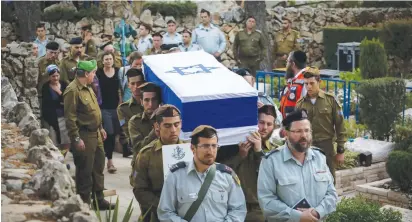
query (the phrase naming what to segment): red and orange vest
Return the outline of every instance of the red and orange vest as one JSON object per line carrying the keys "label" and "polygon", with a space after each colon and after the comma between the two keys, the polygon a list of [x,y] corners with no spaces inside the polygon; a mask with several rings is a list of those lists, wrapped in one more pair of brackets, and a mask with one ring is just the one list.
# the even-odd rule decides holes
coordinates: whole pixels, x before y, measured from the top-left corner
{"label": "red and orange vest", "polygon": [[306,69],[302,69],[294,78],[287,80],[287,85],[283,88],[281,96],[280,105],[280,110],[282,114],[283,118],[286,118],[286,115],[294,110],[295,107],[297,102],[300,98],[302,96],[302,92],[304,88],[304,77],[303,73]]}

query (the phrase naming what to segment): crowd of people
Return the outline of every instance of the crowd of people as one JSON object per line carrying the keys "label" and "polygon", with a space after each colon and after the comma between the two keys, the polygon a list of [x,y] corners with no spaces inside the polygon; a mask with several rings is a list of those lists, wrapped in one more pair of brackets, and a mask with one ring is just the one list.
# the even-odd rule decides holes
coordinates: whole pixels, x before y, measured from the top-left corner
{"label": "crowd of people", "polygon": [[[284,19],[285,30],[277,38],[276,62],[285,61],[287,83],[283,91],[279,110],[274,106],[258,102],[258,130],[237,145],[219,147],[219,137],[216,129],[207,125],[198,126],[192,133],[190,142],[194,157],[193,161],[176,163],[165,180],[163,171],[162,146],[187,142],[179,139],[182,123],[180,110],[171,104],[163,104],[160,87],[154,83],[146,82],[142,69],[143,55],[201,50],[213,55],[218,62],[226,47],[226,38],[218,27],[210,23],[210,13],[203,9],[200,14],[201,22],[193,31],[185,30],[180,34],[176,32],[176,21],[167,21],[168,33],[155,33],[150,36],[151,26],[140,24],[138,44],[126,51],[128,65],[124,64],[110,36],[102,36],[105,40],[98,51],[92,37],[90,24],[82,27],[81,36],[70,40],[70,51],[62,56],[58,42],[45,40],[45,25],[38,25],[36,44],[39,61],[38,93],[41,104],[41,114],[42,126],[49,129],[52,140],[65,154],[69,149],[73,154],[76,171],[76,190],[84,202],[98,204],[100,211],[115,207],[106,201],[103,194],[105,160],[108,173],[117,173],[113,157],[117,135],[123,148],[123,157],[133,155],[129,181],[142,212],[141,221],[318,221],[336,209],[337,195],[334,182],[335,164],[344,161],[345,132],[341,107],[333,96],[321,90],[319,70],[313,67],[306,67],[306,53],[295,49],[298,36],[290,29],[290,20]],[[241,69],[235,71],[253,86],[255,74],[259,64],[265,57],[262,34],[256,28],[256,21],[252,16],[246,19],[246,29],[237,33],[233,46],[236,59]],[[277,128],[282,128],[280,135],[285,141],[275,142],[270,138]],[[337,154],[334,146],[337,142]]]}

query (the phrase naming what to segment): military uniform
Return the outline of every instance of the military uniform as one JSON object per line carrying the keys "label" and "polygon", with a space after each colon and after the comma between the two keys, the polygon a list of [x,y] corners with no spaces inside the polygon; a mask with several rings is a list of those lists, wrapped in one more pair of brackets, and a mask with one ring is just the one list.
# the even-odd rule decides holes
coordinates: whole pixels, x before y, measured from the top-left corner
{"label": "military uniform", "polygon": [[79,151],[75,148],[71,151],[73,151],[74,162],[76,166],[76,186],[77,192],[85,202],[90,203],[90,195],[92,191],[96,193],[98,199],[103,198],[104,180],[103,169],[104,171],[105,157],[102,139],[99,130],[102,126],[102,118],[100,109],[95,95],[91,87],[89,86],[82,85],[78,79],[76,79],[69,84],[64,93],[64,112],[68,134],[73,144],[75,143],[75,138],[81,137],[85,145],[85,151]]}
{"label": "military uniform", "polygon": [[136,47],[138,52],[142,53],[143,55],[147,55],[147,49],[149,49],[153,47],[153,40],[151,36],[152,35],[148,35],[144,37],[141,37],[138,41],[137,47]]}
{"label": "military uniform", "polygon": [[120,124],[121,127],[124,135],[123,136],[125,137],[124,140],[131,145],[130,140],[129,132],[128,128],[128,124],[131,118],[135,115],[139,113],[143,113],[143,108],[139,102],[134,98],[132,96],[132,98],[125,102],[120,104],[117,109],[117,112]]}
{"label": "military uniform", "polygon": [[308,95],[300,99],[296,104],[296,108],[302,109],[306,109],[308,113],[308,118],[312,124],[313,138],[312,145],[323,150],[327,158],[327,163],[332,174],[335,178],[335,164],[334,162],[336,153],[333,145],[335,136],[338,149],[338,153],[344,153],[344,146],[346,139],[346,132],[344,126],[344,119],[341,106],[333,95],[320,90],[314,104],[313,105]]}
{"label": "military uniform", "polygon": [[236,61],[240,61],[239,68],[246,68],[250,69],[253,76],[256,76],[256,72],[260,67],[260,63],[265,57],[265,46],[264,37],[260,30],[254,30],[249,34],[247,30],[241,30],[235,37],[233,45],[233,53]]}
{"label": "military uniform", "polygon": [[[131,144],[133,152],[133,158],[131,164],[133,170],[136,158],[136,157],[140,150],[151,142],[157,138],[157,137],[153,129],[154,120],[150,118],[147,114],[143,112],[144,113],[139,113],[133,116],[129,121],[128,127]],[[132,186],[134,186],[132,177],[133,171],[130,177],[130,182]]]}
{"label": "military uniform", "polygon": [[[162,150],[163,145],[160,139],[156,139],[146,146],[140,150],[135,166],[133,173],[134,185],[133,192],[142,209],[142,215],[146,214],[146,211],[150,209],[150,213],[147,215],[150,215],[151,221],[159,221],[157,215],[157,207],[159,204],[160,197],[164,182],[164,180]],[[178,144],[184,143],[179,140],[177,143]]]}
{"label": "military uniform", "polygon": [[276,60],[276,68],[284,68],[286,67],[287,59],[282,58],[285,54],[287,57],[289,53],[293,51],[299,50],[300,48],[297,41],[300,37],[299,32],[298,32],[294,30],[289,30],[291,31],[285,32],[281,31],[275,34],[275,42],[273,51],[274,55],[273,56]]}
{"label": "military uniform", "polygon": [[[71,53],[69,55],[61,60],[59,68],[60,68],[60,78],[62,81],[71,82],[75,77],[75,73],[73,72],[73,68],[77,66],[78,61],[76,61]],[[93,59],[87,55],[84,54],[79,57],[79,60],[88,60]]]}
{"label": "military uniform", "polygon": [[198,197],[198,193],[202,185],[205,181],[207,175],[212,167],[216,167],[215,175],[205,196],[200,206],[190,221],[244,221],[246,214],[245,198],[236,175],[232,169],[222,164],[215,163],[211,166],[203,173],[197,171],[193,160],[190,162],[181,162],[174,165],[167,177],[162,192],[158,209],[158,216],[161,221],[182,221],[189,208]]}
{"label": "military uniform", "polygon": [[163,54],[163,52],[161,48],[158,50],[156,50],[153,46],[152,48],[148,48],[144,54],[145,55],[150,55]]}
{"label": "military uniform", "polygon": [[301,163],[295,159],[286,144],[278,149],[273,150],[263,158],[259,169],[258,182],[258,199],[261,207],[268,222],[281,221],[300,221],[302,212],[293,207],[298,203],[305,203],[316,210],[319,215],[319,219],[323,219],[327,215],[336,210],[337,197],[337,193],[333,183],[333,179],[328,169],[325,156],[318,150],[312,148],[308,148],[304,162]]}
{"label": "military uniform", "polygon": [[85,54],[86,54],[93,58],[96,58],[97,54],[97,47],[95,41],[93,39],[89,39],[85,44],[84,46],[85,48]]}
{"label": "military uniform", "polygon": [[193,43],[191,43],[187,48],[182,42],[178,47],[181,52],[196,51],[198,51],[203,50],[201,46]]}
{"label": "military uniform", "polygon": [[262,144],[262,152],[255,152],[252,148],[246,157],[242,158],[239,154],[235,156],[224,162],[226,164],[236,171],[239,177],[246,200],[247,212],[245,221],[254,222],[264,222],[265,220],[263,213],[260,209],[257,194],[257,187],[258,173],[261,160],[265,153],[267,153],[276,148],[279,147],[268,140],[264,141]]}

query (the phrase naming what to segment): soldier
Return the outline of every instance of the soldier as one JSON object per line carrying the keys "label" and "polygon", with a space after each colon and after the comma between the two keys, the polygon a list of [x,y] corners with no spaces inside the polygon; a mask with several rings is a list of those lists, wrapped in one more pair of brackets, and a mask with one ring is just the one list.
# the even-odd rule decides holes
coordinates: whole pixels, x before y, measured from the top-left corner
{"label": "soldier", "polygon": [[247,68],[251,70],[251,74],[255,77],[256,76],[256,72],[260,67],[260,62],[265,59],[266,55],[264,37],[260,30],[256,30],[256,21],[253,16],[249,16],[246,22],[246,29],[238,32],[235,38],[233,45],[233,52],[235,60],[241,68]]}
{"label": "soldier", "polygon": [[94,78],[97,69],[96,60],[90,61],[81,61],[77,64],[75,73],[76,79],[69,84],[64,93],[64,114],[66,121],[66,125],[69,137],[74,146],[72,150],[74,161],[76,168],[76,186],[77,192],[85,203],[90,204],[90,199],[91,191],[94,202],[93,206],[98,205],[99,209],[103,210],[115,208],[104,199],[103,191],[104,187],[104,176],[103,172],[105,163],[105,157],[102,139],[106,139],[106,133],[102,126],[102,118],[100,109],[98,105],[96,97],[90,86]]}
{"label": "soldier", "polygon": [[286,73],[286,77],[287,82],[285,87],[281,90],[280,110],[284,119],[289,112],[293,111],[297,101],[302,97],[306,96],[307,91],[304,85],[304,78],[302,73],[305,71],[306,61],[307,58],[305,53],[301,51],[295,51],[291,52],[288,58]]}
{"label": "soldier", "polygon": [[199,45],[208,53],[212,55],[221,63],[221,57],[220,59],[221,54],[225,51],[226,47],[226,39],[222,31],[216,26],[210,23],[210,12],[202,8],[200,15],[202,23],[198,25],[195,29],[192,34],[192,43],[195,43]]}
{"label": "soldier", "polygon": [[[313,141],[312,145],[321,149],[325,152],[328,167],[335,179],[335,161],[341,165],[344,161],[344,146],[346,139],[346,133],[344,125],[344,119],[341,105],[339,103],[333,95],[320,89],[320,76],[318,68],[308,68],[304,73],[305,86],[307,90],[307,95],[299,100],[296,105],[296,108],[308,110],[308,118],[312,125],[313,133]],[[335,153],[334,144],[336,136],[337,150],[337,154]]]}
{"label": "soldier", "polygon": [[93,58],[96,58],[97,54],[97,46],[92,36],[93,36],[91,29],[92,26],[89,24],[87,25],[82,26],[81,31],[81,35],[83,40],[84,52],[86,54]]}
{"label": "soldier", "polygon": [[109,52],[113,54],[114,56],[114,67],[118,68],[122,67],[122,59],[120,53],[114,50],[113,43],[109,41],[100,46],[100,48],[102,51],[102,52],[98,54],[97,59],[98,68],[103,68],[102,57],[104,52]]}
{"label": "soldier", "polygon": [[83,53],[83,49],[82,40],[80,37],[76,37],[71,39],[69,43],[71,46],[70,54],[66,57],[61,60],[60,65],[61,76],[61,80],[68,82],[74,81],[75,75],[73,71],[73,68],[75,68],[79,60],[89,60],[89,56]]}
{"label": "soldier", "polygon": [[133,192],[142,209],[142,215],[146,215],[150,216],[150,221],[159,221],[157,215],[157,206],[159,205],[159,201],[164,181],[162,153],[162,145],[181,144],[182,142],[179,138],[181,130],[181,123],[180,111],[172,105],[165,105],[158,108],[155,113],[153,118],[155,118],[154,129],[159,138],[153,141],[148,145],[141,149],[137,157],[134,172],[133,171],[134,185]]}
{"label": "soldier", "polygon": [[147,55],[149,55],[162,54],[162,50],[161,47],[163,43],[162,42],[163,36],[159,33],[154,33],[152,36],[153,43],[153,47],[152,48],[148,48],[145,53]]}
{"label": "soldier", "polygon": [[238,147],[239,153],[223,163],[231,167],[238,173],[246,199],[247,213],[245,221],[252,222],[264,222],[265,220],[259,205],[257,194],[257,179],[261,159],[265,154],[278,147],[279,146],[270,142],[270,138],[276,126],[276,111],[274,107],[269,105],[265,105],[258,109],[258,132],[254,132],[247,138],[246,142],[241,142]]}
{"label": "soldier", "polygon": [[[138,87],[141,91],[141,104],[144,108],[144,112],[134,115],[129,121],[128,127],[130,139],[131,144],[133,152],[133,158],[131,164],[133,173],[133,171],[136,157],[140,150],[142,148],[157,138],[155,133],[153,127],[154,120],[151,118],[154,111],[158,108],[161,101],[160,96],[160,88],[152,83],[147,82]],[[130,177],[130,182],[133,187],[132,173]]]}
{"label": "soldier", "polygon": [[122,131],[121,135],[119,139],[123,147],[123,157],[130,156],[132,153],[130,149],[131,144],[129,135],[128,124],[130,119],[135,115],[143,112],[143,108],[140,102],[141,94],[140,89],[137,87],[144,83],[144,79],[143,74],[141,70],[135,69],[129,69],[126,74],[127,75],[128,87],[131,90],[132,96],[129,100],[125,102],[120,104],[117,109],[117,113]]}
{"label": "soldier", "polygon": [[146,55],[147,49],[148,49],[152,48],[153,44],[153,40],[150,34],[151,28],[151,26],[150,25],[145,23],[141,23],[139,29],[139,38],[137,46],[137,51],[143,54],[144,55]]}
{"label": "soldier", "polygon": [[49,76],[46,72],[47,65],[48,66],[53,64],[58,66],[59,64],[58,58],[59,52],[59,44],[53,41],[46,44],[46,55],[41,57],[38,62],[39,72],[38,79],[37,88],[39,99],[39,101],[41,101],[42,93],[41,93],[44,82],[45,83],[49,80]]}
{"label": "soldier", "polygon": [[171,20],[167,21],[167,32],[164,34],[163,39],[163,44],[173,44],[180,45],[178,44],[182,43],[182,35],[176,32],[176,23],[174,20]]}
{"label": "soldier", "polygon": [[193,51],[197,51],[202,50],[202,47],[199,45],[192,43],[191,38],[192,34],[189,29],[185,29],[182,33],[183,41],[180,45],[179,43],[179,50],[182,52]]}
{"label": "soldier", "polygon": [[275,58],[275,61],[273,65],[273,68],[282,68],[286,67],[287,60],[288,56],[289,53],[293,51],[299,50],[300,48],[298,44],[298,39],[300,38],[299,34],[300,33],[296,31],[291,29],[292,24],[291,20],[285,17],[282,20],[282,26],[283,26],[281,31],[275,34],[275,42],[273,50],[273,58]]}
{"label": "soldier", "polygon": [[194,157],[192,161],[188,162],[180,162],[171,167],[171,171],[167,176],[161,195],[158,209],[157,210],[160,221],[194,221],[198,222],[215,221],[245,221],[246,211],[245,197],[241,188],[239,180],[234,171],[226,165],[215,163],[218,147],[219,149],[217,132],[212,126],[201,125],[194,129],[191,136],[191,147]]}
{"label": "soldier", "polygon": [[281,221],[320,221],[327,215],[335,211],[337,202],[337,193],[333,183],[333,178],[326,163],[326,158],[320,150],[311,146],[312,138],[311,129],[311,125],[307,118],[307,114],[305,110],[297,110],[290,113],[283,121],[283,126],[286,130],[286,144],[270,152],[263,158],[259,169],[258,182],[258,197],[259,203],[268,222]]}

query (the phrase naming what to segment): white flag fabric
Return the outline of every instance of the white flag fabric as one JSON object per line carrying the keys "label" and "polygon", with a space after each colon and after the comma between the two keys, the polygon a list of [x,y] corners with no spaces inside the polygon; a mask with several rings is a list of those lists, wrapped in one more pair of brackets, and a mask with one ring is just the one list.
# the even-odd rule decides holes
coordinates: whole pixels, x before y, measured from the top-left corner
{"label": "white flag fabric", "polygon": [[176,53],[145,56],[143,58],[144,63],[143,68],[146,80],[154,83],[160,86],[162,90],[162,103],[175,105],[182,112],[182,130],[181,139],[188,140],[191,132],[199,125],[210,125],[218,130],[219,142],[220,145],[228,145],[235,144],[246,140],[246,136],[250,133],[257,130],[257,108],[258,92],[251,86],[240,76],[232,72],[219,62],[211,55],[203,51],[196,51],[192,52],[182,52]]}

